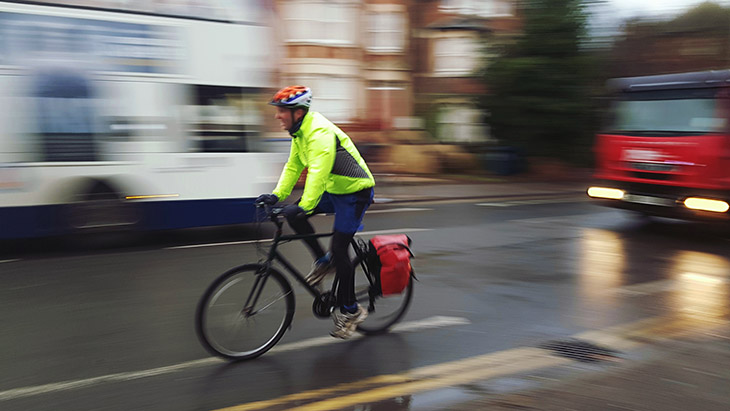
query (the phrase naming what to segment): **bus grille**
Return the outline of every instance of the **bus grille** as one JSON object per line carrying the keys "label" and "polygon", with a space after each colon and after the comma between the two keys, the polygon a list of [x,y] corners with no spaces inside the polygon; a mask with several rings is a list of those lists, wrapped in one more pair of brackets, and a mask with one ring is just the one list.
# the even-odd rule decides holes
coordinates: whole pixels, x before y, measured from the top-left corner
{"label": "bus grille", "polygon": [[660,173],[638,172],[632,172],[634,177],[643,179],[661,181],[667,181],[672,179],[673,175],[671,174]]}

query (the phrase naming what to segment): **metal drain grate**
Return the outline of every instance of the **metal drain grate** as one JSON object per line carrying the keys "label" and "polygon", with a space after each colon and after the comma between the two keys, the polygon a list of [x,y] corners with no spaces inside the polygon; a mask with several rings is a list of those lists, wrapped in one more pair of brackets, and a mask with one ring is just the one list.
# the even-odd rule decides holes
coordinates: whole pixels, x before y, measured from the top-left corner
{"label": "metal drain grate", "polygon": [[602,347],[589,342],[576,339],[560,340],[547,342],[539,346],[539,348],[550,350],[560,356],[583,362],[614,361],[619,359],[617,351]]}

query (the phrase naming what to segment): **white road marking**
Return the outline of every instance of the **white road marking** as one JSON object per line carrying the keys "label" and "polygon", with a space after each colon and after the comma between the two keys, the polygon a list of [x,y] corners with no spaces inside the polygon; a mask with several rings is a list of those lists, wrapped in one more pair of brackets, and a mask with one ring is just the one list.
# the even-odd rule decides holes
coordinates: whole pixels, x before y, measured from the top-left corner
{"label": "white road marking", "polygon": [[[439,328],[460,325],[465,325],[470,324],[470,320],[460,317],[436,316],[420,320],[412,321],[399,324],[393,327],[392,332],[412,332],[427,329]],[[336,339],[330,336],[323,336],[286,344],[272,348],[271,353],[284,352],[322,346],[345,341],[346,340]],[[363,338],[361,334],[357,334],[346,341]]]}
{"label": "white road marking", "polygon": [[714,377],[719,378],[723,378],[723,376],[719,374],[709,372],[701,370],[691,368],[687,367],[683,367],[684,370],[697,373]]}
{"label": "white road marking", "polygon": [[479,206],[490,207],[507,207],[512,206],[508,203],[478,203],[475,205]]}
{"label": "white road marking", "polygon": [[[665,292],[673,291],[686,286],[682,281],[678,281],[674,279],[667,279],[634,284],[615,288],[612,291],[617,294],[629,297],[650,295]],[[701,274],[691,273],[684,273],[683,278],[695,281],[699,281],[715,285],[719,285],[730,282],[730,279]]]}
{"label": "white road marking", "polygon": [[[172,373],[226,362],[221,359],[212,357],[146,370],[118,373],[85,379],[18,388],[8,390],[0,392],[0,401],[6,401],[51,393],[85,388],[106,383],[123,382]],[[460,317],[436,316],[429,318],[401,323],[396,325],[391,332],[398,333],[414,332],[423,330],[470,324],[468,319]],[[280,345],[273,348],[267,355],[339,343],[364,337],[358,334],[349,340],[342,340],[329,337],[318,337]]]}
{"label": "white road marking", "polygon": [[232,245],[251,244],[256,243],[260,243],[271,242],[273,239],[264,239],[260,240],[252,240],[238,241],[228,242],[214,243],[198,244],[179,246],[166,247],[163,249],[180,249],[197,248],[210,247]]}
{"label": "white road marking", "polygon": [[581,220],[581,216],[571,215],[566,216],[562,216],[556,217],[552,216],[548,217],[543,217],[525,218],[510,220],[513,222],[523,224],[534,224],[538,225],[542,224],[555,225],[555,224],[562,225],[570,224],[574,225]]}
{"label": "white road marking", "polygon": [[18,388],[0,392],[0,401],[5,401],[56,392],[84,388],[108,382],[117,382],[133,380],[152,376],[161,375],[183,370],[223,362],[216,358],[207,358],[148,370],[113,374],[80,380],[71,381],[67,381],[42,385]]}
{"label": "white road marking", "polygon": [[[163,249],[186,249],[210,247],[234,245],[250,244],[272,242],[272,239],[264,239],[260,240],[250,240],[226,242],[198,244],[166,247]],[[422,228],[400,228],[396,229],[382,230],[372,231],[368,231],[356,233],[356,235],[368,235],[391,234],[410,232],[429,231],[432,229]]]}
{"label": "white road marking", "polygon": [[[377,210],[367,210],[365,214],[376,214],[387,213],[408,212],[431,211],[435,209],[429,208],[413,208],[403,207],[405,208],[400,208]],[[330,217],[334,215],[333,213],[320,213],[313,216],[314,217]]]}
{"label": "white road marking", "polygon": [[675,289],[679,286],[678,282],[673,280],[658,280],[656,281],[646,282],[619,287],[612,290],[616,294],[628,296],[638,296],[649,295],[662,292],[671,291]]}
{"label": "white road marking", "polygon": [[429,208],[398,208],[396,209],[371,210],[366,211],[366,214],[376,214],[387,213],[408,212],[428,211],[432,211],[435,209]]}
{"label": "white road marking", "polygon": [[397,229],[382,230],[370,231],[365,231],[357,233],[356,235],[371,235],[392,234],[396,234],[408,232],[415,232],[430,231],[433,229],[423,228],[401,228]]}
{"label": "white road marking", "polygon": [[20,259],[9,259],[5,260],[0,260],[0,263],[6,263],[20,261]]}
{"label": "white road marking", "polygon": [[519,200],[513,200],[501,202],[476,203],[477,206],[492,207],[508,207],[524,205],[537,205],[542,204],[565,203],[573,203],[577,200],[573,198],[554,198],[552,199],[541,199]]}
{"label": "white road marking", "polygon": [[598,213],[575,215],[570,215],[555,217],[556,216],[542,217],[536,217],[515,219],[509,220],[510,222],[529,224],[557,224],[564,225],[569,224],[575,226],[579,225],[587,221],[595,220],[599,218],[612,217],[616,216],[615,211],[607,211]]}

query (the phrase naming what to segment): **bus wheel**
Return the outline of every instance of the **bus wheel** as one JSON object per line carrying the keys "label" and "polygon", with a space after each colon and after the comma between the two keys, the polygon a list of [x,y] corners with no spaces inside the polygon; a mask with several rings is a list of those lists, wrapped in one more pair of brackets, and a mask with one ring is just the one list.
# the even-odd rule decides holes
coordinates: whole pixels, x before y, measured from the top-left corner
{"label": "bus wheel", "polygon": [[72,243],[75,247],[90,248],[95,248],[124,245],[131,241],[139,219],[133,204],[125,203],[121,196],[112,191],[98,191],[87,193],[77,196],[73,202],[67,204],[65,208],[65,219],[68,231],[73,239]]}

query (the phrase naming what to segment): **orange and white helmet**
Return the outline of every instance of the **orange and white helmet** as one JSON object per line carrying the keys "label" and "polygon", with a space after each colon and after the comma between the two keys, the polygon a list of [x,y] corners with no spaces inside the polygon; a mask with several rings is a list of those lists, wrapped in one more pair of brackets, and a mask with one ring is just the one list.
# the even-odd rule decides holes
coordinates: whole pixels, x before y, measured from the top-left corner
{"label": "orange and white helmet", "polygon": [[277,92],[269,103],[270,105],[293,108],[301,107],[306,108],[310,107],[312,99],[312,94],[309,87],[298,85],[294,85],[283,88]]}

